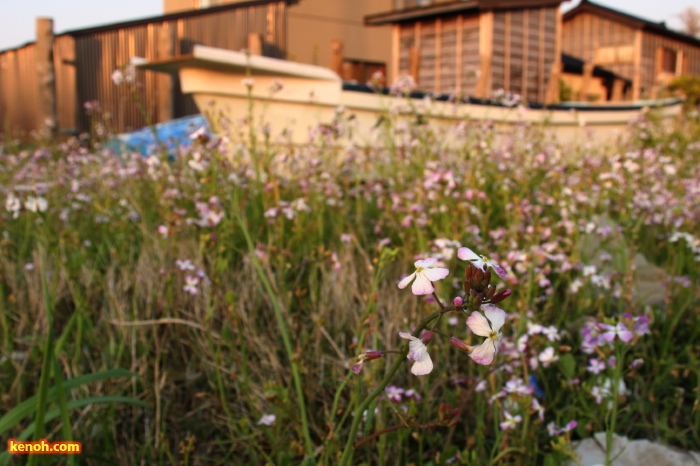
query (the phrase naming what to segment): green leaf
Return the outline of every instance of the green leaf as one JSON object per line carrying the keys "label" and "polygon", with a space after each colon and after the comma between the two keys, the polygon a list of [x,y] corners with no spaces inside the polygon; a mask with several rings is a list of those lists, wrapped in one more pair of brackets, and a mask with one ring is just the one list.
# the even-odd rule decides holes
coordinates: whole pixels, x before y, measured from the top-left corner
{"label": "green leaf", "polygon": [[[23,420],[35,412],[37,408],[37,396],[36,395],[27,399],[5,414],[0,420],[0,435]],[[62,386],[64,390],[72,389],[90,383],[112,378],[131,377],[138,375],[124,369],[114,369],[83,375],[63,382]],[[51,387],[48,392],[47,402],[55,402],[57,399],[57,387]]]}
{"label": "green leaf", "polygon": [[[147,408],[151,406],[146,402],[129,397],[121,396],[102,396],[100,397],[92,397],[69,402],[67,406],[69,410],[81,408],[88,405],[102,403],[122,403],[131,404]],[[24,441],[30,438],[33,434],[35,430],[35,424],[32,422],[15,440],[20,441]],[[56,408],[46,413],[44,418],[44,422],[48,422],[56,418],[60,415],[60,409]],[[0,466],[5,466],[10,463],[11,455],[6,451],[0,455]],[[65,385],[69,383],[67,381]]]}
{"label": "green leaf", "polygon": [[560,368],[562,373],[564,374],[565,378],[569,380],[574,378],[575,374],[575,369],[576,363],[574,358],[571,354],[567,353],[560,356],[559,363]]}

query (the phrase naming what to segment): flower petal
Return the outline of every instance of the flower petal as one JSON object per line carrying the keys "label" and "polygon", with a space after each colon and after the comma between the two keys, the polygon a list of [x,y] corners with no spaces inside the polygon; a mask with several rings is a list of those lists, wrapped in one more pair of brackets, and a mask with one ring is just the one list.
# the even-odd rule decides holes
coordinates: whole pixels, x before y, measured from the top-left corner
{"label": "flower petal", "polygon": [[481,313],[477,311],[473,311],[467,320],[467,324],[473,333],[480,336],[488,337],[492,331],[487,320]]}
{"label": "flower petal", "polygon": [[478,346],[470,353],[470,357],[476,362],[480,364],[487,365],[491,364],[493,360],[496,353],[496,348],[492,339],[488,339]]}
{"label": "flower petal", "polygon": [[411,340],[417,340],[417,338],[408,333],[402,332],[399,333],[399,334],[401,338]]}
{"label": "flower petal", "polygon": [[486,304],[481,307],[489,321],[491,321],[491,326],[492,330],[498,332],[503,325],[506,317],[506,313],[501,309],[495,306],[490,304]]}
{"label": "flower petal", "polygon": [[421,362],[427,358],[429,358],[427,348],[424,343],[420,340],[416,339],[411,341],[409,345],[410,350],[406,358],[419,362]]}
{"label": "flower petal", "polygon": [[416,276],[416,272],[415,272],[410,275],[406,277],[399,282],[398,286],[400,289],[404,289],[415,277]]}
{"label": "flower petal", "polygon": [[471,249],[464,247],[458,249],[458,254],[457,254],[459,259],[469,261],[474,261],[479,259],[479,256],[472,251]]}
{"label": "flower petal", "polygon": [[489,264],[499,277],[503,278],[504,280],[507,276],[507,275],[504,269],[499,266],[495,264],[489,263]]}
{"label": "flower petal", "polygon": [[413,294],[421,296],[422,295],[428,295],[434,292],[434,288],[430,280],[426,277],[424,273],[420,272],[421,273],[416,273],[416,278],[412,286],[412,290]]}
{"label": "flower petal", "polygon": [[445,278],[449,275],[449,269],[445,268],[431,268],[429,269],[424,269],[421,273],[427,277],[431,281],[436,281],[441,280]]}
{"label": "flower petal", "polygon": [[420,361],[416,361],[411,368],[411,372],[415,375],[426,375],[430,373],[433,369],[433,363],[430,357],[426,351],[425,358]]}
{"label": "flower petal", "polygon": [[416,268],[420,268],[418,267],[425,268],[430,267],[437,262],[437,258],[426,258],[428,259],[420,260],[416,261],[414,264]]}

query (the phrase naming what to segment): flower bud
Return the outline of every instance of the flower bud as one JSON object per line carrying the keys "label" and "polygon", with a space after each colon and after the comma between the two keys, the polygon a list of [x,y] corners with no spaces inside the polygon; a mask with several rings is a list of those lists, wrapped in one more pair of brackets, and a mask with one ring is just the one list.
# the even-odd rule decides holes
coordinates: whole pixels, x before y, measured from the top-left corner
{"label": "flower bud", "polygon": [[511,290],[509,289],[504,289],[506,290],[502,290],[494,295],[491,299],[491,304],[496,304],[502,301],[512,294]]}
{"label": "flower bud", "polygon": [[469,264],[466,269],[465,272],[465,281],[469,281],[470,280],[473,273],[474,268],[472,264]]}
{"label": "flower bud", "polygon": [[489,285],[488,289],[486,293],[486,298],[489,299],[490,299],[495,295],[496,291],[496,286],[494,285]]}
{"label": "flower bud", "polygon": [[482,304],[483,300],[483,296],[484,295],[480,294],[476,296],[473,301],[473,307],[475,310],[479,310]]}
{"label": "flower bud", "polygon": [[364,354],[364,360],[368,361],[376,359],[381,358],[383,354],[382,351],[369,351],[365,353]]}
{"label": "flower bud", "polygon": [[463,299],[459,296],[454,298],[453,302],[456,308],[460,308],[461,307],[463,303]]}
{"label": "flower bud", "polygon": [[490,283],[492,275],[490,269],[486,269],[488,270],[484,273],[484,278],[486,281],[486,285],[488,285]]}
{"label": "flower bud", "polygon": [[459,408],[454,408],[450,413],[448,417],[449,418],[451,419],[459,415],[461,411]]}
{"label": "flower bud", "polygon": [[479,269],[476,269],[472,274],[472,281],[471,279],[472,284],[476,283],[480,283],[484,278],[484,272]]}
{"label": "flower bud", "polygon": [[470,352],[473,350],[473,346],[468,345],[463,341],[455,337],[451,337],[450,341],[450,344],[464,351]]}
{"label": "flower bud", "polygon": [[434,337],[434,333],[432,331],[424,330],[423,330],[420,335],[420,340],[426,345],[432,341]]}
{"label": "flower bud", "polygon": [[471,286],[468,280],[464,280],[463,283],[463,288],[465,292],[465,293],[469,294],[470,290],[471,290]]}

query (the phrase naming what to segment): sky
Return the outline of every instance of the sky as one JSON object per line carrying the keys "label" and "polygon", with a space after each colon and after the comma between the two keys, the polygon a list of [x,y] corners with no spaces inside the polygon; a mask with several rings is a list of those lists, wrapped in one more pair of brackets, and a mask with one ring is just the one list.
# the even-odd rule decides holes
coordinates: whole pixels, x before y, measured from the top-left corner
{"label": "sky", "polygon": [[[0,0],[3,5],[0,17],[0,50],[15,48],[33,40],[35,36],[35,19],[40,16],[53,18],[55,33],[142,18],[162,15],[163,0]],[[697,5],[697,0],[595,0],[599,3],[624,12],[653,21],[666,21],[668,27],[679,28],[678,14],[689,6]],[[576,5],[579,0],[563,2],[564,10],[569,9]],[[354,1],[352,0],[325,0],[329,1]]]}

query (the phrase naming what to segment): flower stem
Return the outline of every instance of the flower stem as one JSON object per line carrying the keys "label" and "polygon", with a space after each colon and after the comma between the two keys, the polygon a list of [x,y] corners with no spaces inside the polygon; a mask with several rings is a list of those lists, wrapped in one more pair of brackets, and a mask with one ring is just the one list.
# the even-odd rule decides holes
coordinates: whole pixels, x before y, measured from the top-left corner
{"label": "flower stem", "polygon": [[[403,350],[399,352],[400,356],[394,362],[382,381],[365,399],[356,409],[344,451],[339,462],[339,466],[347,466],[351,464],[354,451],[354,444],[362,414],[376,397],[379,396],[391,380],[408,353],[408,344],[405,344]],[[416,328],[413,334],[416,338],[419,337],[421,331],[426,328],[431,321],[442,316],[446,312],[453,309],[446,309],[441,305],[442,309],[431,314],[422,321]]]}

